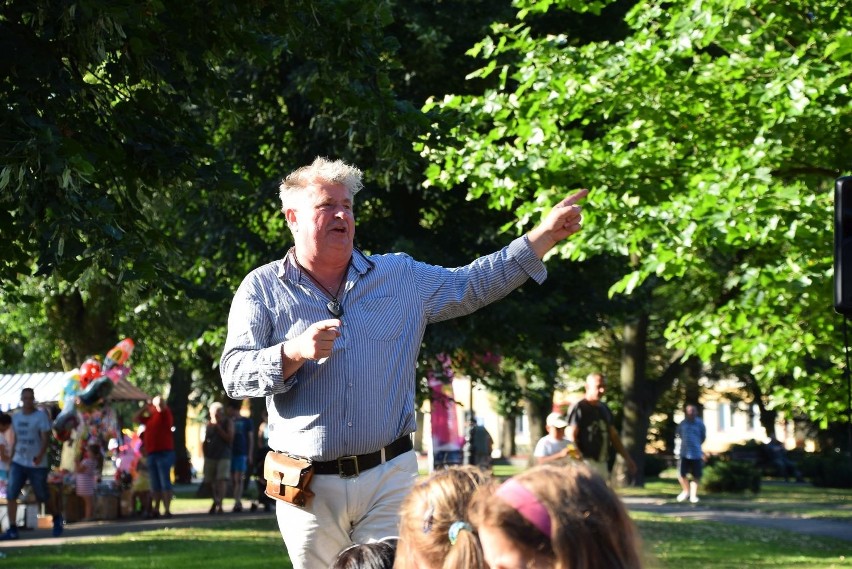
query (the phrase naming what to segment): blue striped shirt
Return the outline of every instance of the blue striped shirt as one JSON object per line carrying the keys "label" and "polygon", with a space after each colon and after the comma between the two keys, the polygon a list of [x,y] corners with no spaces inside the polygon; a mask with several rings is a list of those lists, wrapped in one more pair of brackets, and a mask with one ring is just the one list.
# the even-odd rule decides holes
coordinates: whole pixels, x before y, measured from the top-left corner
{"label": "blue striped shirt", "polygon": [[271,448],[322,461],[375,451],[415,430],[415,368],[426,325],[468,314],[501,298],[531,278],[540,283],[546,278],[546,270],[523,236],[496,253],[479,258],[465,267],[450,269],[419,262],[404,254],[366,255],[355,249],[340,299],[344,311],[340,337],[336,339],[331,356],[325,362],[307,361],[291,378],[283,378],[281,344],[305,331],[312,323],[330,318],[326,308],[328,296],[294,264],[292,254],[252,271],[241,284],[234,297],[228,321],[228,335],[219,366],[226,392],[233,398],[266,397]]}
{"label": "blue striped shirt", "polygon": [[701,447],[706,438],[706,429],[702,419],[697,417],[693,420],[684,419],[678,426],[676,430],[676,435],[681,439],[680,448],[680,457],[685,459],[696,460],[703,458]]}

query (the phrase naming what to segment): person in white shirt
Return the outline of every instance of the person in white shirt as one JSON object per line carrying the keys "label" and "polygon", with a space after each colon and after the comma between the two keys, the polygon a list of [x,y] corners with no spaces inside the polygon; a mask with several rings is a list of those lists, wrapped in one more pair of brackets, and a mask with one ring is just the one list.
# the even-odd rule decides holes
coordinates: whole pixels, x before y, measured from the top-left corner
{"label": "person in white shirt", "polygon": [[546,427],[548,434],[543,437],[537,442],[533,454],[536,460],[536,464],[553,463],[557,461],[570,459],[578,456],[577,450],[573,443],[565,437],[565,432],[568,424],[564,417],[558,413],[555,412],[548,415],[546,422]]}
{"label": "person in white shirt", "polygon": [[54,501],[50,499],[47,483],[48,464],[47,455],[51,430],[50,420],[44,412],[36,408],[33,388],[24,388],[21,393],[22,408],[12,416],[12,428],[15,434],[10,469],[7,504],[10,525],[8,530],[0,536],[0,540],[18,540],[18,530],[15,524],[17,513],[17,499],[25,483],[29,481],[38,502],[47,504],[53,515],[53,536],[58,537],[63,532],[63,518]]}

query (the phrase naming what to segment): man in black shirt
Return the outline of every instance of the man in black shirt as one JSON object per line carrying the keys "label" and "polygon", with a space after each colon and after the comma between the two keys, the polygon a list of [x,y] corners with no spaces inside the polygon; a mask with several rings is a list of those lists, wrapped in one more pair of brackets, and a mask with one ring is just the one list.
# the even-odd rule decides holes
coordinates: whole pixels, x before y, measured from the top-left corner
{"label": "man in black shirt", "polygon": [[623,445],[618,433],[613,424],[612,412],[601,399],[606,389],[606,381],[602,373],[592,373],[586,379],[585,397],[573,406],[569,412],[568,418],[573,440],[579,451],[582,459],[608,481],[609,477],[608,461],[610,444],[624,459],[631,475],[635,474],[637,466]]}

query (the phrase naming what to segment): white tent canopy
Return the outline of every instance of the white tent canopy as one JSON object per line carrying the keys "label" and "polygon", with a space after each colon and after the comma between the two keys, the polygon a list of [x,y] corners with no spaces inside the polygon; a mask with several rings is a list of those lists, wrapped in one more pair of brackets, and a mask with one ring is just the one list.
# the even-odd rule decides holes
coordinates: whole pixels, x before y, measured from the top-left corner
{"label": "white tent canopy", "polygon": [[[28,387],[33,387],[36,403],[49,403],[58,401],[61,392],[67,383],[70,372],[48,372],[44,373],[29,373],[0,375],[0,410],[6,411],[20,407],[20,395],[23,388]],[[151,398],[146,393],[125,379],[121,379],[115,386],[109,398],[115,401],[145,400]]]}

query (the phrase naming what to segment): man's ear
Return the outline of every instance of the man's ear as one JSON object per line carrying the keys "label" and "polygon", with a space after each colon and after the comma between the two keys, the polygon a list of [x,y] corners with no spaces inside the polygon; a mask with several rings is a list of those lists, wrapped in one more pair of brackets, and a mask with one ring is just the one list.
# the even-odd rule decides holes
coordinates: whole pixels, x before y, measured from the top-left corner
{"label": "man's ear", "polygon": [[297,227],[297,213],[296,209],[292,208],[288,208],[285,213],[285,217],[288,225],[292,231],[295,231]]}

